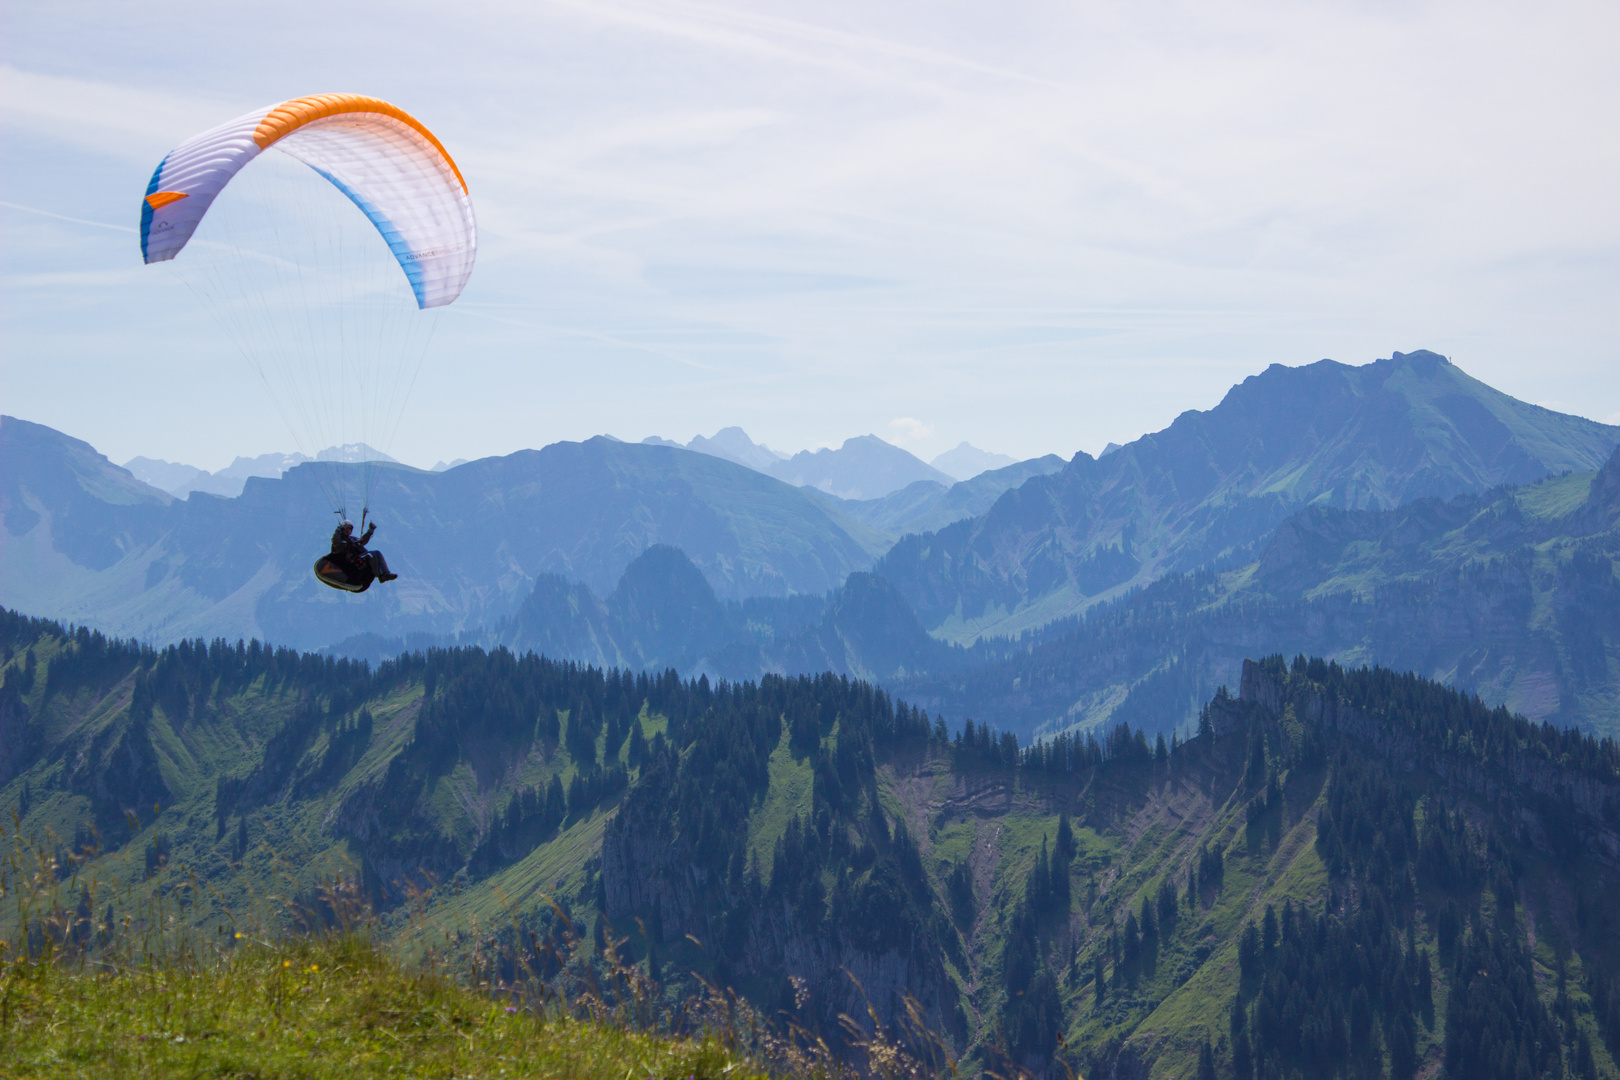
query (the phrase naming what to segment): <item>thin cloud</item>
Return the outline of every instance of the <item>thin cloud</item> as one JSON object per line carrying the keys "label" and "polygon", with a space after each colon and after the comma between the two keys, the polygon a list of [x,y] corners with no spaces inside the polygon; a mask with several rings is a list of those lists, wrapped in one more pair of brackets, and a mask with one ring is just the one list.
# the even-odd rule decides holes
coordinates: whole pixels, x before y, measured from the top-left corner
{"label": "thin cloud", "polygon": [[130,226],[119,225],[61,214],[42,209],[0,200],[1,207],[43,217],[75,224],[128,233],[135,234],[138,230]]}
{"label": "thin cloud", "polygon": [[8,63],[0,66],[0,123],[50,139],[71,143],[94,151],[154,165],[164,152],[187,136],[240,114],[252,106],[234,107],[203,96],[186,97],[133,85],[22,70]]}
{"label": "thin cloud", "polygon": [[927,438],[933,434],[933,427],[915,418],[909,417],[900,417],[890,420],[889,425],[890,433],[897,441],[912,442],[919,441]]}

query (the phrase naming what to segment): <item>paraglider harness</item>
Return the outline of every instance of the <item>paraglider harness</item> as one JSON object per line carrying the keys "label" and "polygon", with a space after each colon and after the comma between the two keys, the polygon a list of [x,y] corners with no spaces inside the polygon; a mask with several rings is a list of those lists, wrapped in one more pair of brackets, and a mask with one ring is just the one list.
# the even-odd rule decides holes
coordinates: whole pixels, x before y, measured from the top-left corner
{"label": "paraglider harness", "polygon": [[363,508],[362,517],[363,532],[357,539],[353,534],[353,528],[342,509],[335,511],[342,519],[333,534],[331,552],[317,560],[314,566],[315,577],[324,584],[336,589],[354,593],[364,593],[379,577],[376,567],[381,564],[384,576],[380,580],[391,580],[395,575],[388,573],[379,553],[368,552],[366,546],[376,529],[375,522],[365,529],[369,508]]}

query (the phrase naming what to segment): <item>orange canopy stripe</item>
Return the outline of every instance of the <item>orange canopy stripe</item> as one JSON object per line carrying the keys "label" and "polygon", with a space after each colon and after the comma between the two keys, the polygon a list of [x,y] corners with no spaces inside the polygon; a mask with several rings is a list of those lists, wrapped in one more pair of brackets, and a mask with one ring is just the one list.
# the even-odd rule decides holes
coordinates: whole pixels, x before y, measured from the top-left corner
{"label": "orange canopy stripe", "polygon": [[371,113],[387,116],[409,126],[432,144],[443,157],[466,193],[467,185],[455,162],[432,132],[404,110],[378,98],[353,94],[329,94],[312,96],[289,100],[273,108],[258,125],[253,134],[254,143],[262,150],[312,121],[345,113]]}

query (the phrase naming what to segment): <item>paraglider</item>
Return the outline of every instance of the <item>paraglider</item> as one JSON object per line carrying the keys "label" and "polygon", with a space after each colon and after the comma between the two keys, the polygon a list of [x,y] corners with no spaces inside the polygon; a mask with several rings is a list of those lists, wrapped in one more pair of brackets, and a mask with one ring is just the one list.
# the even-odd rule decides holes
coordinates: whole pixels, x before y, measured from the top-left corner
{"label": "paraglider", "polygon": [[[433,327],[429,312],[454,302],[470,278],[476,255],[476,227],[466,181],[438,138],[418,120],[386,101],[351,93],[294,98],[244,115],[183,142],[158,163],[142,200],[139,235],[144,262],[174,261],[195,237],[204,250],[188,252],[182,276],[241,349],[306,457],[325,446],[359,447],[359,470],[329,459],[315,464],[316,475],[340,520],[330,552],[315,563],[317,581],[354,593],[394,578],[379,553],[365,550],[376,524],[355,538],[346,507],[358,503],[365,523],[378,461],[397,427]],[[331,185],[312,192],[303,180],[257,164],[244,178],[250,188],[258,174],[264,183],[204,223],[211,209],[244,170],[272,148],[307,166]],[[345,233],[358,219],[332,189],[358,208],[371,225],[359,239]],[[250,232],[258,210],[260,231]]]}
{"label": "paraglider", "polygon": [[381,551],[367,550],[367,546],[378,527],[373,523],[358,537],[353,536],[353,524],[344,519],[334,531],[330,554],[317,560],[314,568],[317,579],[334,588],[357,593],[366,591],[374,581],[387,582],[396,579],[398,575],[391,573]]}

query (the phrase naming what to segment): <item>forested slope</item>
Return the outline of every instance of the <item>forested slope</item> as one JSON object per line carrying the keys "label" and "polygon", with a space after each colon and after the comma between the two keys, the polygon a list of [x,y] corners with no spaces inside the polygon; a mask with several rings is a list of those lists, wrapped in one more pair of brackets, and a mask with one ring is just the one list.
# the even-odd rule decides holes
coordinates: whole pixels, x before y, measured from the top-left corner
{"label": "forested slope", "polygon": [[382,914],[381,931],[404,951],[432,942],[543,966],[566,920],[604,948],[608,937],[676,997],[700,974],[834,1039],[838,1012],[894,1018],[909,995],[970,1071],[1018,1065],[1053,1076],[1063,1061],[1086,1076],[1617,1076],[1612,1051],[1620,1048],[1620,752],[1613,743],[1537,725],[1415,676],[1276,658],[1244,666],[1239,696],[1217,693],[1186,743],[1118,726],[1103,739],[1065,737],[1030,747],[974,723],[957,731],[866,684],[828,675],[722,684],[595,669],[477,648],[410,654],[376,668],[222,641],[159,651],[0,612],[0,797],[30,835],[52,830],[75,874],[107,874],[176,899],[176,913],[211,935],[222,914],[275,896],[313,896],[324,877],[351,876]]}

